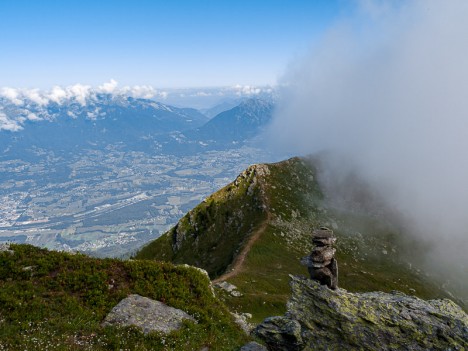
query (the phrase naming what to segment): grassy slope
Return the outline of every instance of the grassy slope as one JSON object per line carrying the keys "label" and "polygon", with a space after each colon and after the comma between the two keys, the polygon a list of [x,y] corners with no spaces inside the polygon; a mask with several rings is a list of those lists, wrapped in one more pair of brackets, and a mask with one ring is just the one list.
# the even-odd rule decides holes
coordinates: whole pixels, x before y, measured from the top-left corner
{"label": "grassy slope", "polygon": [[[245,336],[233,322],[226,307],[210,293],[208,278],[194,268],[175,266],[169,263],[145,261],[123,261],[112,259],[97,259],[82,255],[73,255],[45,250],[26,245],[12,245],[15,254],[0,253],[0,350],[180,350],[199,350],[206,346],[216,350],[235,350],[245,342]],[[188,323],[179,331],[164,337],[155,333],[145,336],[134,328],[100,327],[101,323],[107,313],[121,300],[133,293],[162,301],[171,306],[185,310],[198,320],[198,324]]]}
{"label": "grassy slope", "polygon": [[[300,265],[299,259],[310,252],[312,229],[322,225],[334,226],[337,239],[337,256],[339,264],[339,286],[352,291],[363,291],[378,290],[385,291],[398,290],[424,298],[448,297],[441,289],[408,265],[405,261],[398,231],[369,216],[334,211],[325,207],[321,191],[316,181],[314,168],[297,158],[269,165],[267,174],[259,179],[257,186],[264,195],[257,197],[270,213],[259,218],[252,216],[244,218],[243,228],[256,227],[268,217],[268,225],[262,235],[253,245],[246,257],[240,273],[227,280],[237,286],[243,297],[233,297],[220,292],[220,296],[234,311],[253,313],[255,323],[266,317],[284,313],[286,301],[290,294],[289,274],[307,274],[306,268]],[[188,220],[189,213],[181,222],[185,232],[191,233],[197,225],[210,229],[199,232],[194,239],[186,241],[184,250],[174,255],[171,245],[175,229],[146,247],[137,257],[163,259],[196,264],[203,268],[210,270],[210,263],[202,260],[194,260],[192,256],[205,257],[212,261],[223,261],[219,268],[228,267],[226,257],[232,258],[249,236],[250,230],[238,231],[208,217],[199,215],[195,218],[203,218],[203,224]],[[252,199],[245,195],[245,189],[251,185],[249,178],[237,179],[237,185],[232,184],[216,193],[210,198],[218,213],[235,213],[244,206],[250,209]],[[202,253],[196,252],[205,246],[200,243],[207,239],[211,243],[234,237],[234,246],[226,251],[218,250]],[[226,191],[234,186],[241,190],[232,202]],[[207,209],[207,204],[202,204],[191,213],[203,213]],[[220,275],[222,269],[209,271],[212,278]],[[218,237],[213,233],[223,233]],[[253,223],[246,222],[253,218]]]}
{"label": "grassy slope", "polygon": [[[206,270],[212,278],[223,273],[239,251],[246,239],[266,218],[266,211],[264,207],[263,192],[258,180],[263,177],[259,175],[255,167],[251,167],[240,175],[235,181],[212,195],[184,216],[178,224],[157,240],[144,247],[141,251],[137,253],[136,258],[162,260],[193,265],[200,267]],[[180,248],[175,248],[176,240],[181,242]]]}

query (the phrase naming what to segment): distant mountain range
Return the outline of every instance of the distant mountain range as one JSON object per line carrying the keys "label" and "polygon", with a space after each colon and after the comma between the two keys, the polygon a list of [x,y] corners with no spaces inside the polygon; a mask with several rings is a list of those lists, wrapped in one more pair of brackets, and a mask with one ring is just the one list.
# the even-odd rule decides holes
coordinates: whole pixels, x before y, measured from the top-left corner
{"label": "distant mountain range", "polygon": [[[95,94],[83,100],[74,97],[60,101],[48,100],[44,102],[25,99],[20,102],[0,96],[0,149],[4,155],[22,153],[34,147],[52,150],[57,152],[68,151],[79,148],[118,143],[137,149],[154,150],[165,153],[196,152],[212,148],[223,149],[246,142],[256,136],[271,121],[273,110],[273,102],[259,99],[250,99],[244,100],[234,107],[218,114],[211,119],[196,109],[175,107],[151,100],[111,94]],[[222,105],[216,108],[222,111]]]}

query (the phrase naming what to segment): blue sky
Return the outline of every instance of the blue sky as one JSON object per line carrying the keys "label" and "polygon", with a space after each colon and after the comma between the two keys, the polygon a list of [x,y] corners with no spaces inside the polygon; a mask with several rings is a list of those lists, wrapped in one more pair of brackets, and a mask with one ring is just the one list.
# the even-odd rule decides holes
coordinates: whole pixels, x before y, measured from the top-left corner
{"label": "blue sky", "polygon": [[348,10],[349,2],[334,0],[215,0],[171,0],[98,0],[0,0],[0,86],[32,88],[48,88],[54,85],[65,85],[78,83],[96,85],[113,78],[122,84],[146,84],[158,87],[200,87],[245,84],[255,85],[274,84],[292,58],[303,54],[334,20]]}

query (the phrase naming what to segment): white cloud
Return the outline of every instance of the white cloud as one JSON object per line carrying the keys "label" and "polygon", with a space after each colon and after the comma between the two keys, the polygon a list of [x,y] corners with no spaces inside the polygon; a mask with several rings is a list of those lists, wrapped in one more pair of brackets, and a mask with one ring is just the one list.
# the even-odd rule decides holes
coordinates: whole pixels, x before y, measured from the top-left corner
{"label": "white cloud", "polygon": [[388,13],[392,11],[392,4],[387,1],[365,0],[359,0],[359,9],[365,16],[369,16],[372,20],[376,20],[386,18]]}
{"label": "white cloud", "polygon": [[241,86],[243,85],[237,85],[233,87],[233,89],[238,96],[249,95],[257,95],[261,93],[262,91],[262,89],[257,87],[247,85]]}
{"label": "white cloud", "polygon": [[42,107],[46,107],[51,102],[61,105],[74,100],[83,106],[87,104],[89,100],[95,99],[97,95],[101,93],[110,94],[114,96],[130,96],[136,98],[165,100],[169,100],[173,97],[178,96],[181,98],[205,98],[227,96],[250,96],[273,91],[268,87],[257,87],[246,85],[238,85],[233,87],[206,89],[191,89],[186,93],[180,93],[173,90],[168,91],[156,89],[149,85],[139,85],[119,87],[119,83],[112,78],[111,80],[95,87],[89,85],[79,84],[64,87],[60,86],[55,86],[48,91],[42,91],[38,89],[17,89],[5,87],[0,89],[0,95],[6,98],[17,106],[31,103],[36,104]]}
{"label": "white cloud", "polygon": [[22,129],[23,129],[18,123],[17,121],[12,120],[8,118],[8,116],[1,112],[0,113],[0,130],[14,131],[18,131]]}
{"label": "white cloud", "polygon": [[168,92],[164,91],[158,91],[157,94],[157,96],[163,99],[167,99],[168,95]]}
{"label": "white cloud", "polygon": [[19,95],[20,95],[18,90],[13,88],[3,87],[5,88],[2,88],[0,95],[3,96],[11,101],[13,104],[17,105],[21,105],[24,103],[23,102],[20,98],[19,100]]}
{"label": "white cloud", "polygon": [[121,91],[121,93],[127,95],[137,98],[151,99],[152,98],[158,94],[156,90],[151,86],[145,85],[139,86],[137,85],[132,87],[128,86],[125,86]]}
{"label": "white cloud", "polygon": [[201,91],[199,92],[198,92],[194,94],[192,94],[192,96],[201,97],[208,97],[213,95],[211,93],[203,92],[205,91]]}
{"label": "white cloud", "polygon": [[29,90],[25,90],[21,91],[22,96],[23,96],[27,99],[39,105],[43,106],[48,104],[49,100],[49,99],[40,92],[39,89],[31,89]]}
{"label": "white cloud", "polygon": [[61,104],[61,102],[69,97],[69,93],[65,90],[62,88],[58,86],[54,86],[49,94],[47,95],[50,100],[58,104]]}
{"label": "white cloud", "polygon": [[95,110],[94,112],[87,112],[87,115],[88,119],[95,120],[96,120],[98,116],[98,112],[97,114]]}
{"label": "white cloud", "polygon": [[118,84],[118,83],[116,80],[112,79],[110,81],[103,84],[98,87],[98,91],[101,92],[109,94],[111,94],[116,91]]}
{"label": "white cloud", "polygon": [[77,84],[74,85],[66,88],[69,93],[71,98],[75,98],[77,102],[84,106],[86,103],[87,98],[91,95],[91,86],[87,85]]}
{"label": "white cloud", "polygon": [[30,112],[29,112],[27,114],[27,119],[31,121],[39,121],[43,119],[39,117],[34,113]]}
{"label": "white cloud", "polygon": [[75,119],[77,118],[77,116],[74,112],[70,111],[67,111],[67,115],[72,118]]}
{"label": "white cloud", "polygon": [[[284,78],[286,88],[271,129],[271,140],[281,150],[302,154],[330,150],[341,154],[385,198],[391,208],[397,209],[411,219],[411,227],[416,238],[430,241],[435,245],[431,253],[432,269],[447,267],[452,271],[468,266],[468,219],[466,212],[468,205],[468,162],[465,154],[468,149],[468,98],[468,44],[468,2],[461,0],[442,1],[434,0],[415,0],[404,2],[387,2],[395,7],[380,7],[381,1],[366,1],[355,19],[336,25],[320,43],[315,46],[309,55],[294,63]],[[336,172],[346,172],[340,164],[336,164]]]}

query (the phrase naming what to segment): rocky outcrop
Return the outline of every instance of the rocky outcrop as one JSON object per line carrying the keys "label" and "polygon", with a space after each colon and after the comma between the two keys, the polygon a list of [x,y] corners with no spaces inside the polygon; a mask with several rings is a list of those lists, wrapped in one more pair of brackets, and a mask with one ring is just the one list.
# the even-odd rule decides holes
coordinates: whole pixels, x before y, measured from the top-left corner
{"label": "rocky outcrop", "polygon": [[189,320],[196,323],[194,318],[183,311],[166,305],[164,303],[157,301],[135,294],[133,294],[119,302],[105,318],[103,325],[134,326],[138,327],[145,334],[152,332],[160,332],[166,334],[178,329],[182,326],[183,320]]}
{"label": "rocky outcrop", "polygon": [[449,299],[427,301],[398,292],[386,293],[381,292],[351,293],[343,289],[332,290],[316,281],[304,278],[291,276],[292,296],[288,303],[288,311],[285,316],[272,317],[267,319],[255,329],[254,334],[265,341],[269,350],[439,350],[465,350],[468,346],[468,315],[457,305]]}
{"label": "rocky outcrop", "polygon": [[0,253],[3,252],[7,253],[8,254],[12,254],[10,255],[14,254],[14,251],[10,249],[10,244],[6,243],[0,243]]}

